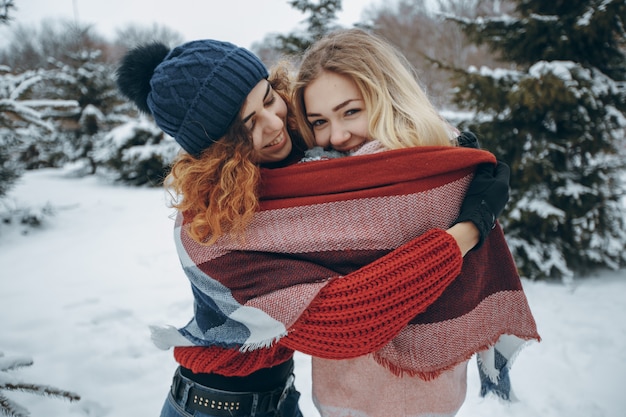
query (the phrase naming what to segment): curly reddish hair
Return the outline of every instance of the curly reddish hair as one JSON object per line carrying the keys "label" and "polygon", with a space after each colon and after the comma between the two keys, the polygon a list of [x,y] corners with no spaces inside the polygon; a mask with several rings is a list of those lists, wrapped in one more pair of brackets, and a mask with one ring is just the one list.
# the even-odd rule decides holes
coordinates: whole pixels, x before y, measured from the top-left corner
{"label": "curly reddish hair", "polygon": [[[209,245],[225,234],[242,235],[258,207],[258,186],[260,178],[260,165],[254,162],[254,149],[249,132],[238,117],[233,123],[225,135],[203,151],[198,159],[183,151],[177,156],[165,181],[165,186],[173,196],[172,206],[184,214],[189,224],[189,236],[197,242]],[[302,140],[294,129],[295,121],[289,98],[291,84],[289,63],[282,63],[272,70],[269,81],[276,93],[280,95],[288,106],[288,129],[295,147]]]}

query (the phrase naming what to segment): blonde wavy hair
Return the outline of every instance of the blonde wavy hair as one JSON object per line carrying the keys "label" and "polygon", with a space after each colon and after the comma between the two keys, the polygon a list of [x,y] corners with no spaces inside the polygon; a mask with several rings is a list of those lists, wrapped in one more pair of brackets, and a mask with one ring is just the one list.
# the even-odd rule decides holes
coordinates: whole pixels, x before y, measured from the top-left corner
{"label": "blonde wavy hair", "polygon": [[[251,220],[258,207],[257,191],[260,177],[260,165],[253,160],[255,154],[249,131],[243,124],[239,115],[224,136],[216,141],[197,158],[185,152],[181,152],[174,160],[169,173],[165,179],[164,185],[172,197],[171,206],[183,213],[188,220],[190,237],[200,243],[209,245],[225,234],[241,235]],[[291,66],[286,62],[274,66],[268,79],[274,90],[287,103],[289,116],[294,114],[290,104]],[[295,148],[301,140],[295,129],[295,120],[288,118],[288,129]]]}
{"label": "blonde wavy hair", "polygon": [[438,113],[419,84],[417,76],[413,68],[399,51],[389,43],[378,36],[360,29],[346,29],[333,32],[318,41],[304,54],[293,90],[293,103],[296,113],[296,121],[301,134],[309,147],[316,145],[311,125],[307,122],[304,95],[306,87],[324,72],[330,72],[346,76],[355,82],[364,99],[369,118],[369,138],[378,139],[388,150],[416,146],[436,145],[443,146],[454,145],[452,128]]}

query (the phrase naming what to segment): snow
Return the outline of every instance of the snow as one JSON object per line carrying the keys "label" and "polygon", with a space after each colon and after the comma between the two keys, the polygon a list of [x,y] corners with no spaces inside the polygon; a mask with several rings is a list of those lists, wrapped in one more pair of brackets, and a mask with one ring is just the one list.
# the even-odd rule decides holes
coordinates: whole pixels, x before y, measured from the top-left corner
{"label": "snow", "polygon": [[[56,107],[60,108],[64,107],[69,108],[77,108],[80,106],[78,100],[63,100],[49,99],[47,100],[41,99],[37,100],[19,100],[19,103],[32,108],[37,108]],[[92,105],[88,105],[88,107],[92,107],[98,109]]]}
{"label": "snow", "polygon": [[559,16],[555,15],[542,15],[534,13],[530,13],[530,18],[540,21],[546,22],[550,22],[550,23],[559,21]]}
{"label": "snow", "polygon": [[[134,188],[109,184],[99,177],[77,178],[66,169],[47,169],[25,173],[4,203],[14,209],[39,208],[54,212],[40,229],[0,225],[0,269],[2,273],[0,299],[0,349],[4,354],[3,362],[33,360],[33,365],[0,374],[1,378],[48,385],[80,394],[81,400],[77,402],[6,391],[0,392],[30,410],[32,417],[80,416],[103,417],[158,416],[176,366],[171,351],[161,351],[151,344],[148,326],[153,325],[185,325],[192,313],[191,294],[187,281],[180,268],[173,244],[173,210],[167,206],[168,196],[162,189]],[[469,369],[467,399],[457,417],[563,417],[620,417],[626,414],[626,397],[619,381],[626,372],[626,302],[626,277],[623,271],[611,271],[575,280],[568,284],[523,281],[543,341],[531,344],[521,352],[512,369],[512,379],[517,401],[509,405],[492,398],[479,398],[477,369],[473,360]],[[302,393],[301,406],[306,417],[317,417],[310,395],[310,363],[308,357],[298,354],[296,358],[296,385]]]}
{"label": "snow", "polygon": [[492,68],[485,66],[481,66],[479,70],[474,66],[470,66],[467,71],[471,74],[476,73],[483,77],[489,77],[498,80],[502,79],[513,80],[517,80],[524,74],[519,71],[502,68]]}

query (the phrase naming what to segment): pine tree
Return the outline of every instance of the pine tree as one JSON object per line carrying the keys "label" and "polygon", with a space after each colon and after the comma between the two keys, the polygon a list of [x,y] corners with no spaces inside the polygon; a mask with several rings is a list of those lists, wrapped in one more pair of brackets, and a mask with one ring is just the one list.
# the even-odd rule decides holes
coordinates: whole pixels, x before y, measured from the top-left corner
{"label": "pine tree", "polygon": [[92,154],[95,143],[109,130],[120,123],[121,115],[117,113],[117,106],[121,105],[123,99],[117,93],[117,89],[114,78],[114,67],[110,64],[102,62],[102,51],[85,45],[73,53],[68,53],[63,62],[49,58],[50,62],[54,63],[55,78],[46,83],[45,89],[38,91],[39,96],[48,98],[57,97],[71,98],[78,103],[78,111],[73,114],[56,115],[55,119],[57,128],[55,134],[56,142],[63,145],[66,159],[73,162],[78,166],[84,164],[82,173],[94,174],[96,170],[96,164]]}
{"label": "pine tree", "polygon": [[624,192],[622,177],[624,171],[626,120],[626,2],[622,0],[517,0],[514,15],[472,20],[454,19],[474,43],[487,45],[507,63],[505,68],[471,68],[457,71],[457,90],[455,101],[460,107],[473,109],[474,113],[461,127],[477,132],[484,147],[511,166],[511,197],[507,210],[501,219],[510,246],[523,276],[533,279],[551,278],[568,279],[596,268],[618,268],[626,264],[626,237],[623,208],[620,199]]}
{"label": "pine tree", "polygon": [[256,45],[255,52],[261,56],[273,55],[277,55],[276,60],[280,59],[283,55],[290,56],[298,56],[316,41],[328,32],[339,27],[336,23],[337,15],[342,9],[342,0],[319,0],[315,1],[307,0],[288,0],[290,6],[304,14],[308,14],[304,21],[305,27],[300,31],[294,31],[286,35],[278,34],[271,34],[264,39],[262,45]]}

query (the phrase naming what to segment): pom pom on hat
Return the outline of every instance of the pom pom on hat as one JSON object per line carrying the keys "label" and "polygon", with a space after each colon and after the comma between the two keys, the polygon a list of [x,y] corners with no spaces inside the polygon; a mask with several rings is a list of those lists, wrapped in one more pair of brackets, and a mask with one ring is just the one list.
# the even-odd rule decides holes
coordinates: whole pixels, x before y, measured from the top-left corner
{"label": "pom pom on hat", "polygon": [[161,43],[156,42],[136,47],[124,56],[117,70],[117,81],[118,89],[138,107],[142,112],[150,114],[151,113],[147,103],[147,97],[151,90],[150,81],[155,69],[166,57],[170,50],[167,46]]}
{"label": "pom pom on hat", "polygon": [[141,46],[129,51],[123,59],[117,73],[117,81],[120,91],[137,105],[140,110],[151,113],[160,128],[175,139],[187,152],[197,157],[213,143],[224,135],[238,114],[247,96],[259,81],[268,77],[268,71],[259,58],[247,50],[227,42],[212,40],[199,40],[183,44],[169,51],[165,45],[157,43]]}

